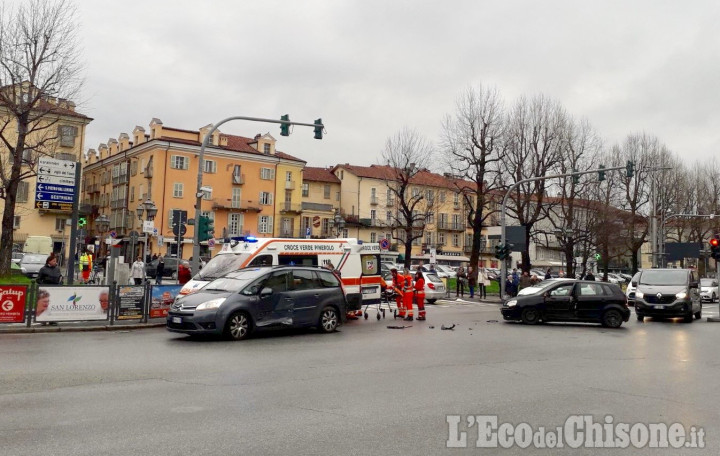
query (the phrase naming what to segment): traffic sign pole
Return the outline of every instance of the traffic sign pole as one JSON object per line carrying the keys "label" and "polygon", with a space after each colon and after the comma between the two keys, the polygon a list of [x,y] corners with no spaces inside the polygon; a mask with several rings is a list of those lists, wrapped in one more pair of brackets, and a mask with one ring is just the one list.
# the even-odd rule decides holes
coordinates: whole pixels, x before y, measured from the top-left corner
{"label": "traffic sign pole", "polygon": [[[79,192],[75,191],[73,195],[73,202],[72,219],[70,237],[70,243],[68,255],[67,283],[68,285],[72,285],[74,280],[74,275],[75,261],[74,257],[76,246],[77,228],[77,224],[79,216]],[[75,162],[75,182],[80,182],[81,168],[81,162]]]}

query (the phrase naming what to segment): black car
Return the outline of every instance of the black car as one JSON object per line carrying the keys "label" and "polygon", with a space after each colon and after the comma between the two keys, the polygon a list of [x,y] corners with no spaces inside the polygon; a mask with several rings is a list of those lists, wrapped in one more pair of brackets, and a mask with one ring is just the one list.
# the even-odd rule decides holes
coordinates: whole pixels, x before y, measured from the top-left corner
{"label": "black car", "polygon": [[[168,278],[177,279],[177,263],[178,261],[176,257],[163,257],[164,264],[163,273],[163,278]],[[149,278],[155,278],[156,276],[157,266],[159,262],[159,258],[157,258],[146,265],[146,276]]]}
{"label": "black car", "polygon": [[591,281],[582,281],[571,279],[550,279],[528,288],[522,290],[518,296],[510,299],[503,304],[502,313],[505,320],[519,320],[526,324],[536,324],[540,322],[557,321],[598,322],[604,326],[615,328],[620,327],[623,322],[628,322],[630,315],[627,300],[620,287],[615,284]]}
{"label": "black car", "polygon": [[257,329],[280,327],[316,327],[323,332],[333,332],[345,317],[347,302],[339,279],[330,270],[314,267],[286,266],[271,267],[247,268],[232,272],[209,283],[196,293],[179,297],[174,302],[168,314],[166,326],[169,331],[195,335],[206,334],[223,335],[236,340],[244,339]]}

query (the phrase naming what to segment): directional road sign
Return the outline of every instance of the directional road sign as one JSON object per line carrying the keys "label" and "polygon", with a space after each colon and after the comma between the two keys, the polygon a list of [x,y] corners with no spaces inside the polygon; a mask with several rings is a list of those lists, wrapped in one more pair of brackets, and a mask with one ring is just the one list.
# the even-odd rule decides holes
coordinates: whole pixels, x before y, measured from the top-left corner
{"label": "directional road sign", "polygon": [[75,184],[74,175],[72,178],[64,177],[59,177],[48,175],[41,174],[37,176],[37,183],[50,184],[69,186],[74,186]]}
{"label": "directional road sign", "polygon": [[38,172],[35,196],[35,207],[39,209],[59,210],[68,211],[72,210],[76,189],[75,174],[77,165],[74,161],[57,159],[46,157],[40,157],[38,161]]}

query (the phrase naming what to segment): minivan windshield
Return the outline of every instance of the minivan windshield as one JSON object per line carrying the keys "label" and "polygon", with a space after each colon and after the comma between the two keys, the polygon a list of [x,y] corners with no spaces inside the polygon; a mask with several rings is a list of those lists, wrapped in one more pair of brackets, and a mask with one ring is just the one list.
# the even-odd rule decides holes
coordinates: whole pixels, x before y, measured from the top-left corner
{"label": "minivan windshield", "polygon": [[196,280],[200,280],[207,281],[222,277],[228,273],[240,269],[242,264],[247,258],[248,254],[219,254],[212,258],[199,272],[195,277]]}
{"label": "minivan windshield", "polygon": [[204,287],[202,291],[214,291],[235,292],[239,291],[255,277],[252,276],[245,277],[236,278],[232,277],[225,277],[214,280]]}
{"label": "minivan windshield", "polygon": [[700,279],[700,286],[703,287],[709,287],[713,286],[714,279],[707,278],[704,278]]}
{"label": "minivan windshield", "polygon": [[639,283],[643,285],[671,286],[682,285],[686,285],[688,280],[688,274],[687,270],[681,269],[675,270],[646,270],[642,272]]}

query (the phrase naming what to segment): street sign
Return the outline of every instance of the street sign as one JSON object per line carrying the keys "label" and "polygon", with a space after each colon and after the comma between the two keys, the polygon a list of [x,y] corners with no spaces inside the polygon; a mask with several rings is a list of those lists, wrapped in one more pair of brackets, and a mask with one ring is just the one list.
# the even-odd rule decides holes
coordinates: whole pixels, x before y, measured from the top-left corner
{"label": "street sign", "polygon": [[210,248],[213,248],[215,245],[215,239],[213,238],[211,238],[207,241],[209,249]]}
{"label": "street sign", "polygon": [[72,194],[59,193],[47,192],[36,192],[36,202],[41,201],[47,201],[64,202],[68,203],[72,205],[73,203],[74,195]]}
{"label": "street sign", "polygon": [[38,163],[38,174],[60,177],[68,177],[74,179],[76,163],[74,161],[55,159],[47,157],[40,157]]}
{"label": "street sign", "polygon": [[153,234],[155,231],[154,225],[154,221],[150,220],[148,220],[143,222],[143,232]]}
{"label": "street sign", "polygon": [[130,232],[130,238],[132,243],[137,243],[139,235],[139,233],[138,232],[133,230],[133,231]]}
{"label": "street sign", "polygon": [[157,236],[158,234],[158,230],[157,228],[153,228],[152,235]]}
{"label": "street sign", "polygon": [[77,165],[74,161],[57,159],[46,157],[40,157],[38,161],[38,173],[35,191],[35,208],[41,209],[71,211],[73,206],[76,189],[75,174]]}
{"label": "street sign", "polygon": [[51,184],[38,182],[36,185],[36,192],[42,192],[63,193],[72,195],[75,191],[74,186],[69,185],[65,185]]}
{"label": "street sign", "polygon": [[36,201],[35,208],[40,209],[52,210],[71,211],[73,207],[72,203],[53,202],[47,201]]}
{"label": "street sign", "polygon": [[114,239],[117,235],[116,230],[115,232],[114,230],[109,233],[110,237]]}
{"label": "street sign", "polygon": [[181,235],[179,236],[183,236],[186,234],[187,230],[187,229],[186,225],[182,224],[180,226],[179,224],[180,230],[179,228],[180,233],[178,234],[178,225],[174,225],[173,228],[173,234],[176,236]]}
{"label": "street sign", "polygon": [[390,246],[390,243],[388,239],[384,239],[380,240],[380,248],[383,250],[388,250]]}
{"label": "street sign", "polygon": [[37,176],[37,183],[52,184],[70,186],[74,186],[75,182],[74,178],[60,177],[53,176],[49,175],[41,175],[43,174]]}

